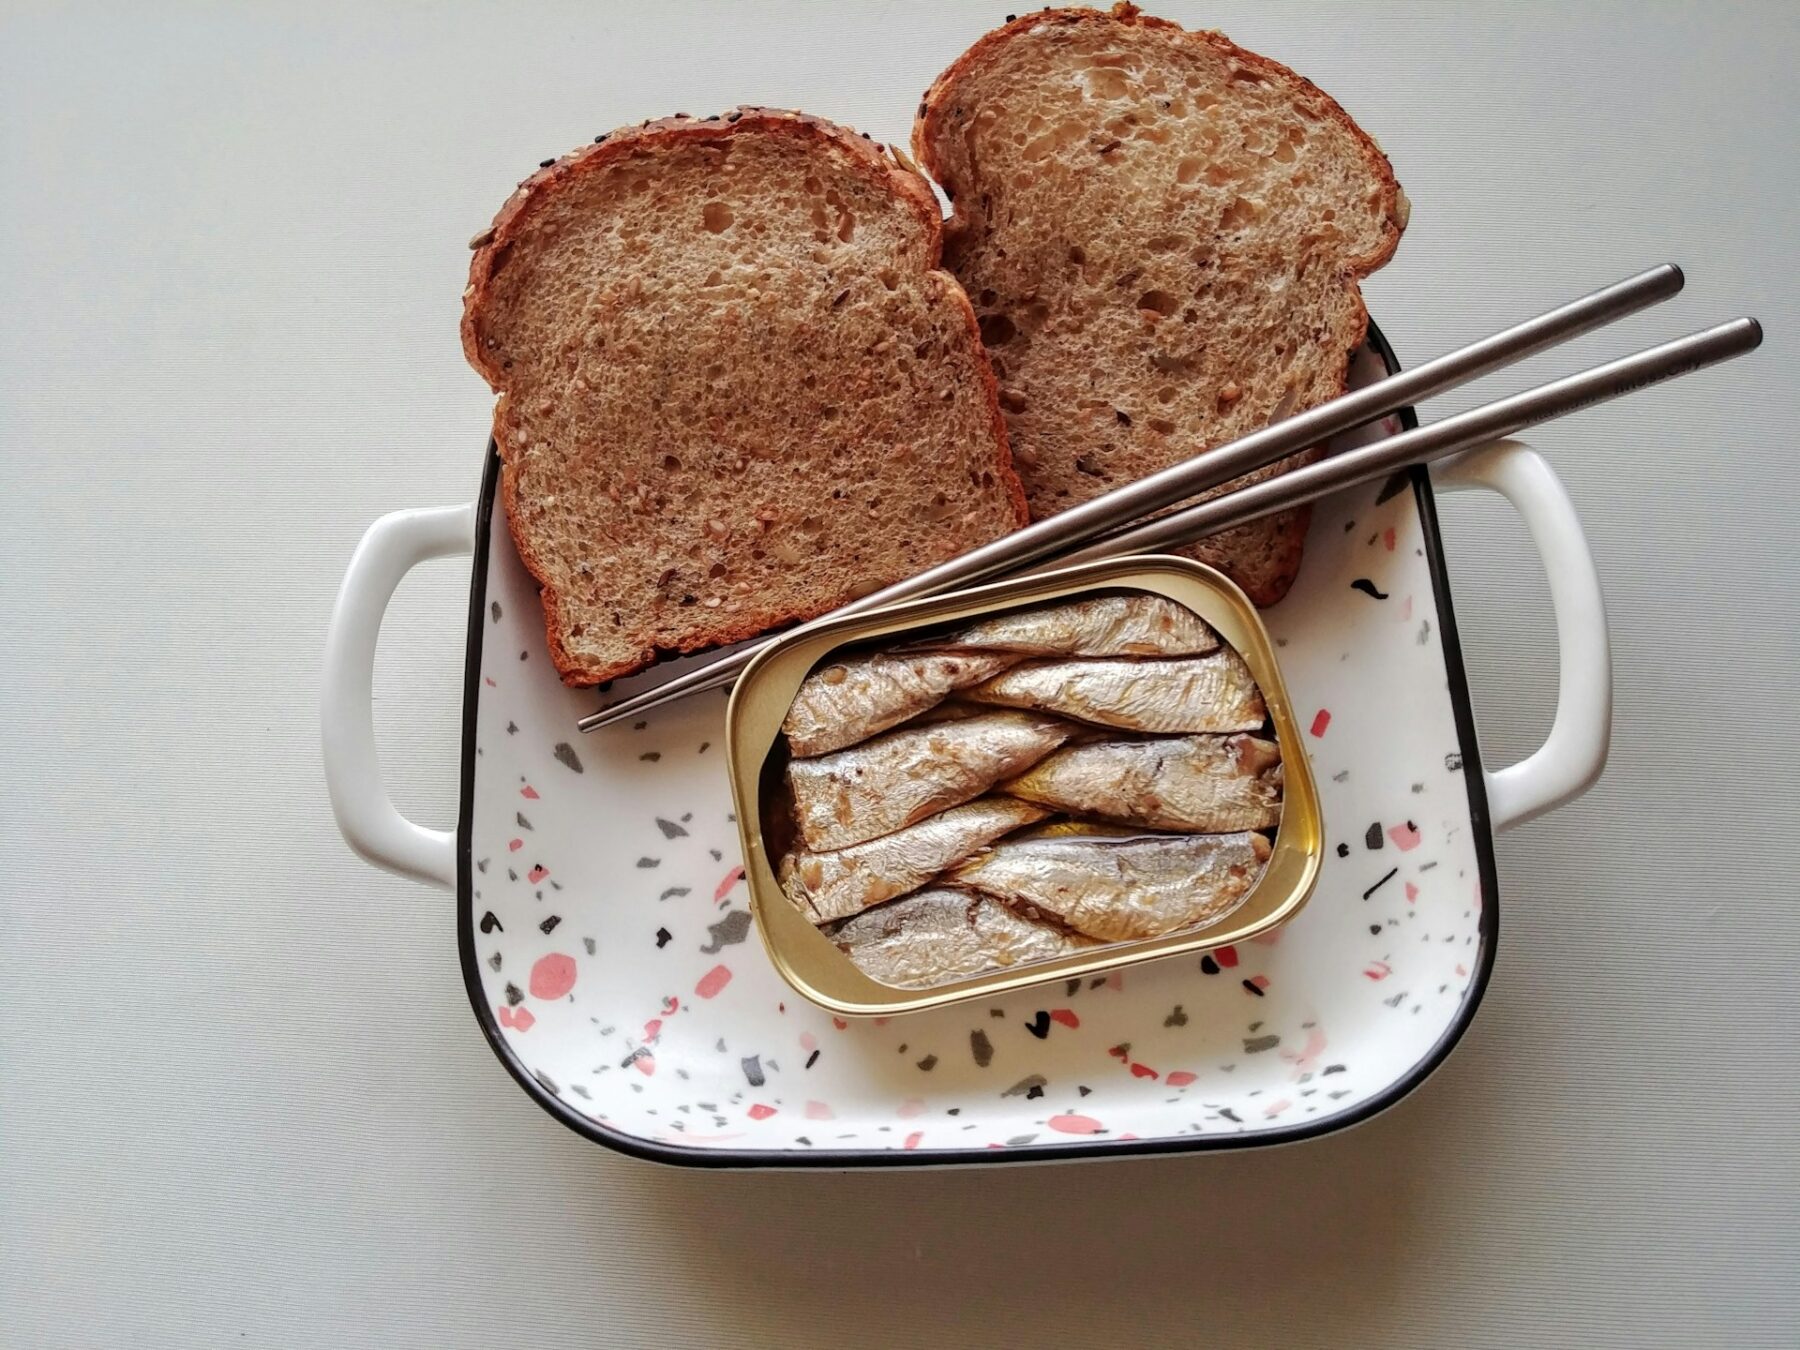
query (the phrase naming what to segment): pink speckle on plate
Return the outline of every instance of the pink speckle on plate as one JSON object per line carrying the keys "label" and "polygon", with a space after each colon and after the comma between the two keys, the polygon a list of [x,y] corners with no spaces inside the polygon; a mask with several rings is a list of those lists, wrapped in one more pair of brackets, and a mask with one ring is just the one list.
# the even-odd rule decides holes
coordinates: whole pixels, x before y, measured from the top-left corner
{"label": "pink speckle on plate", "polygon": [[1282,1058],[1292,1063],[1295,1067],[1297,1074],[1311,1073],[1327,1047],[1327,1039],[1321,1027],[1315,1022],[1307,1031],[1306,1041],[1300,1050],[1282,1050]]}
{"label": "pink speckle on plate", "polygon": [[529,990],[533,997],[549,1000],[559,999],[567,995],[575,985],[577,976],[576,963],[571,956],[561,953],[551,953],[542,957],[533,965],[529,980]]}
{"label": "pink speckle on plate", "polygon": [[1103,1127],[1097,1119],[1086,1115],[1065,1113],[1053,1116],[1046,1122],[1049,1128],[1063,1133],[1074,1134],[1092,1134],[1100,1132]]}
{"label": "pink speckle on plate", "polygon": [[720,963],[704,974],[695,986],[695,994],[701,999],[712,999],[731,982],[732,974],[730,968]]}

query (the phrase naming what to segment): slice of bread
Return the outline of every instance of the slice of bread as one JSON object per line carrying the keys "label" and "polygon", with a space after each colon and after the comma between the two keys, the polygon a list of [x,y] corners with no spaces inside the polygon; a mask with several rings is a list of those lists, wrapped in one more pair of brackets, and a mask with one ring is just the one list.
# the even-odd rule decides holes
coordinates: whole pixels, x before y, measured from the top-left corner
{"label": "slice of bread", "polygon": [[[1109,14],[1087,9],[1048,10],[1022,17],[980,39],[937,80],[920,106],[913,134],[915,153],[951,197],[955,214],[946,227],[946,261],[974,300],[1002,392],[1014,456],[1035,517],[1046,516],[1343,393],[1350,354],[1365,338],[1366,314],[1357,282],[1393,255],[1408,211],[1385,156],[1330,97],[1290,70],[1209,32],[1190,32],[1121,4]],[[1223,568],[1261,605],[1279,601],[1298,570],[1307,517],[1299,511],[1224,533],[1197,546],[1195,556]]]}
{"label": "slice of bread", "polygon": [[1028,518],[972,308],[956,281],[939,267],[942,215],[918,171],[854,132],[802,114],[743,108],[724,117],[667,119],[612,134],[533,173],[476,240],[461,332],[467,357],[498,393],[494,431],[504,463],[501,494],[519,554],[541,586],[551,654],[566,684],[592,684],[641,669],[662,655],[720,645],[820,614],[1015,529]]}

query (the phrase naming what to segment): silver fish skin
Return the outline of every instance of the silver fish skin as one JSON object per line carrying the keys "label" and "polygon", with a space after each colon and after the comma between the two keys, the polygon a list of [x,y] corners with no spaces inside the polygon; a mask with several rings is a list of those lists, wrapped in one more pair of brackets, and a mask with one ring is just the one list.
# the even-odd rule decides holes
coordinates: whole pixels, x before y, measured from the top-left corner
{"label": "silver fish skin", "polygon": [[1105,821],[1057,817],[1039,825],[1022,830],[1012,837],[1018,840],[1078,837],[1141,838],[1144,832],[1141,828]]}
{"label": "silver fish skin", "polygon": [[1071,723],[1029,712],[991,710],[978,715],[894,730],[847,749],[817,757],[791,760],[786,773],[797,825],[806,847],[813,852],[841,849],[886,835],[981,795],[996,782],[1016,776],[1069,739],[1078,729]]}
{"label": "silver fish skin", "polygon": [[922,989],[1015,966],[1052,959],[1094,945],[1091,941],[1022,915],[989,898],[951,889],[931,888],[864,912],[840,925],[831,937],[859,969],[879,982],[897,988]]}
{"label": "silver fish skin", "polygon": [[1161,596],[1141,593],[1104,596],[994,615],[937,640],[925,639],[920,644],[948,650],[985,650],[1044,656],[1101,657],[1191,656],[1218,650],[1221,639],[1205,621],[1181,604]]}
{"label": "silver fish skin", "polygon": [[978,891],[1024,910],[1044,915],[1089,936],[1106,941],[1141,940],[1217,922],[1243,902],[1261,874],[1272,848],[1261,834],[1242,832],[1216,835],[1160,835],[1123,838],[1066,836],[1001,842],[943,875],[946,884]]}
{"label": "silver fish skin", "polygon": [[1086,659],[1041,661],[1024,664],[962,692],[963,698],[974,702],[1024,708],[1078,718],[1099,725],[1150,733],[1222,733],[1259,730],[1265,720],[1265,704],[1249,669],[1234,650],[1223,648],[1213,654],[1192,658],[1129,660]]}
{"label": "silver fish skin", "polygon": [[1273,742],[1244,734],[1158,738],[1138,741],[1108,741],[1066,746],[999,788],[1004,793],[1063,812],[1098,817],[1154,829],[1212,832],[1271,829],[1280,823],[1283,780],[1279,747]]}
{"label": "silver fish skin", "polygon": [[784,892],[816,925],[844,919],[864,909],[919,889],[939,873],[1004,835],[1041,820],[1050,813],[1045,808],[1008,797],[982,799],[933,815],[908,828],[840,850],[819,853],[797,848],[782,859],[779,876]]}
{"label": "silver fish skin", "polygon": [[955,691],[999,674],[1020,658],[1004,653],[960,652],[917,652],[900,654],[877,653],[828,664],[810,674],[801,685],[781,727],[795,756],[813,756],[844,748],[890,728],[934,706]]}

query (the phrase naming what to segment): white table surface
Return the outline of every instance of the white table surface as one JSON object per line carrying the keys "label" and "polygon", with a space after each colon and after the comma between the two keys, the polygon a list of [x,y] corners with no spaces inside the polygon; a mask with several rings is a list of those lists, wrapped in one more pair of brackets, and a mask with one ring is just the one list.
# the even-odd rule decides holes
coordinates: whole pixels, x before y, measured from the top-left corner
{"label": "white table surface", "polygon": [[[1414,1097],[1354,1132],[1271,1152],[1064,1167],[878,1175],[694,1174],[618,1158],[562,1129],[518,1091],[481,1041],[460,985],[449,897],[372,871],[342,847],[322,792],[315,699],[323,628],[343,564],[365,524],[390,507],[465,500],[476,487],[490,395],[462,361],[455,332],[470,237],[533,164],[626,120],[750,101],[802,105],[902,142],[918,92],[1004,5],[613,6],[549,6],[7,6],[0,20],[0,782],[0,949],[11,984],[0,1030],[0,1344],[10,1347],[713,1345],[1792,1345],[1800,1334],[1794,890],[1796,342],[1800,327],[1800,21],[1793,6],[1169,4],[1314,77],[1383,141],[1416,208],[1398,259],[1367,286],[1370,305],[1404,357],[1418,358],[1654,261],[1684,263],[1689,293],[1576,353],[1590,357],[1750,311],[1770,332],[1757,357],[1539,432],[1584,514],[1609,592],[1619,670],[1613,767],[1588,798],[1501,840],[1503,935],[1494,983],[1464,1045]],[[1516,521],[1493,499],[1447,506],[1452,569],[1490,758],[1525,752],[1547,724],[1556,662],[1544,591]],[[427,822],[452,820],[466,564],[436,564],[407,581],[388,619],[378,673],[380,737],[401,805]]]}

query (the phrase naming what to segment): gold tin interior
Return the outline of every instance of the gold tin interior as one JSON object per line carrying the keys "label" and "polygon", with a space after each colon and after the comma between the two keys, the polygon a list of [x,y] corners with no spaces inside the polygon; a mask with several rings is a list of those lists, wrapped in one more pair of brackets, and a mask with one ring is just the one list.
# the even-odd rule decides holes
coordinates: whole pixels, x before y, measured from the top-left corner
{"label": "gold tin interior", "polygon": [[[804,997],[842,1016],[887,1015],[934,1007],[1246,941],[1289,919],[1306,903],[1316,882],[1325,846],[1317,791],[1269,635],[1252,604],[1232,582],[1212,568],[1186,559],[1159,556],[1113,559],[919,600],[796,630],[764,651],[742,675],[729,702],[727,736],[729,766],[752,911],[767,952],[784,978]],[[997,971],[924,990],[891,988],[862,973],[781,891],[762,831],[770,760],[778,751],[781,724],[805,676],[840,646],[908,635],[918,629],[1096,592],[1134,590],[1165,596],[1198,614],[1241,654],[1261,689],[1284,763],[1284,806],[1270,861],[1249,897],[1222,921],[1203,930],[1099,947],[1055,960]]]}

